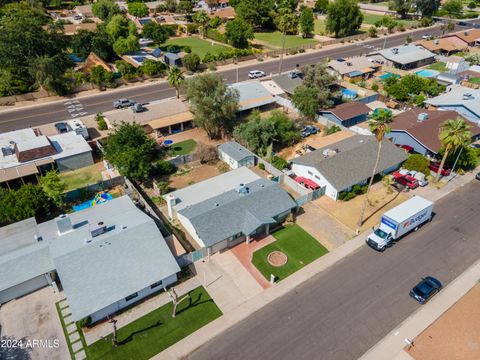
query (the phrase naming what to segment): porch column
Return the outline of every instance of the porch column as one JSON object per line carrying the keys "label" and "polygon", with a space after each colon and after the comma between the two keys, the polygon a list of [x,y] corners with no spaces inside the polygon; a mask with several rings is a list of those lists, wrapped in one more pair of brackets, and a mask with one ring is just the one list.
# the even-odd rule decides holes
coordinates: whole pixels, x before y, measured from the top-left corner
{"label": "porch column", "polygon": [[267,224],[265,230],[266,235],[269,235],[270,228],[270,224]]}
{"label": "porch column", "polygon": [[168,130],[170,135],[172,134],[172,131],[171,126],[168,126]]}
{"label": "porch column", "polygon": [[247,235],[246,238],[246,243],[249,244],[250,244],[251,237],[249,236],[251,235]]}
{"label": "porch column", "polygon": [[180,128],[183,133],[184,129],[184,123],[182,123],[184,122],[180,123]]}

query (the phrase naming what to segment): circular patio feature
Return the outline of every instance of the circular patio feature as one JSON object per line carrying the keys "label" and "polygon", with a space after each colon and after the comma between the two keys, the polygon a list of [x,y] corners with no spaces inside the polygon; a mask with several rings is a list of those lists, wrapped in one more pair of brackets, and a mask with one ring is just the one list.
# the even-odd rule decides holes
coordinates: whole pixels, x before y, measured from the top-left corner
{"label": "circular patio feature", "polygon": [[273,251],[267,256],[267,260],[269,264],[275,267],[279,267],[284,265],[287,263],[288,259],[287,255],[280,251]]}

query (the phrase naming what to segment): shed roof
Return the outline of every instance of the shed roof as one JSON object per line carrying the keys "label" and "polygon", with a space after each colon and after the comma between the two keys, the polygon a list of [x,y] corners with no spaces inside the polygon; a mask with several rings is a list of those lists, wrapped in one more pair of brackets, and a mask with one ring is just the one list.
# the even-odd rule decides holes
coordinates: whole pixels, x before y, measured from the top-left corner
{"label": "shed roof", "polygon": [[358,116],[367,114],[372,110],[367,106],[360,102],[351,101],[353,102],[342,103],[333,108],[321,111],[320,113],[333,113],[336,117],[342,121],[346,121],[350,119],[354,118]]}
{"label": "shed roof", "polygon": [[218,150],[225,153],[226,154],[231,158],[238,162],[246,158],[251,157],[255,157],[255,154],[254,154],[250,151],[238,143],[234,141],[230,141],[219,145]]}

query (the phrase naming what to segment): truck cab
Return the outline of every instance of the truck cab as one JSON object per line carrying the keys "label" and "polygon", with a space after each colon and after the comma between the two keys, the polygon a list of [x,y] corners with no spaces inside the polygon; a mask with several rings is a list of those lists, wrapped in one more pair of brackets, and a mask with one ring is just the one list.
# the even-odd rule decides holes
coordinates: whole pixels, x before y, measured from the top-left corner
{"label": "truck cab", "polygon": [[393,240],[392,232],[379,226],[378,228],[372,228],[373,232],[368,236],[367,243],[368,245],[376,250],[380,251],[384,251],[388,247],[392,245],[394,238]]}

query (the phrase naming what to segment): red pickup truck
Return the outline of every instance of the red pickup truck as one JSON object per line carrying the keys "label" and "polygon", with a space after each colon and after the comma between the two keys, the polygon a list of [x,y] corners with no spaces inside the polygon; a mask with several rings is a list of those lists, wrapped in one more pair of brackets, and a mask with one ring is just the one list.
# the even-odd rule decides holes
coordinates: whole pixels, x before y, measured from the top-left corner
{"label": "red pickup truck", "polygon": [[[431,161],[429,166],[430,170],[436,173],[438,173],[439,168],[440,166],[440,162],[435,161]],[[444,166],[442,169],[441,174],[441,176],[449,176],[451,173],[451,169],[447,167]]]}
{"label": "red pickup truck", "polygon": [[416,189],[419,185],[419,183],[417,179],[409,175],[403,175],[397,172],[395,172],[394,174],[393,172],[394,181],[409,188],[410,189]]}

